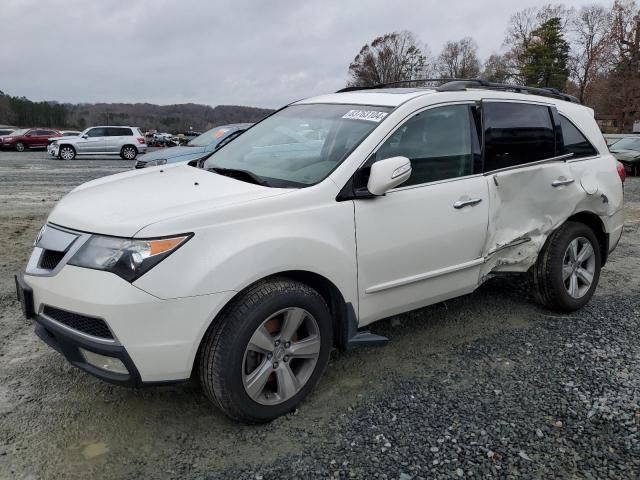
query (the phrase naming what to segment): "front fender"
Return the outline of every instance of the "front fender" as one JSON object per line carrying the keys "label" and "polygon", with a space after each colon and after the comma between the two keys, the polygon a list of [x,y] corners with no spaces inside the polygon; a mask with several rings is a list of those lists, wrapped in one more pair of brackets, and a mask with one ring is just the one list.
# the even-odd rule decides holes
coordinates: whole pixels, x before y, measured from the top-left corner
{"label": "front fender", "polygon": [[[320,275],[331,281],[340,290],[346,302],[351,302],[357,309],[357,268],[353,208],[352,202],[328,202],[319,206],[291,208],[296,202],[287,195],[273,200],[274,203],[288,202],[288,208],[269,214],[258,214],[238,220],[223,221],[211,219],[200,222],[208,225],[194,230],[194,237],[156,267],[135,282],[136,286],[160,298],[166,299],[208,294],[226,291],[240,291],[260,279],[283,271],[296,270],[306,271]],[[150,236],[154,227],[140,231],[140,236]],[[225,217],[234,218],[233,212],[226,212]]]}

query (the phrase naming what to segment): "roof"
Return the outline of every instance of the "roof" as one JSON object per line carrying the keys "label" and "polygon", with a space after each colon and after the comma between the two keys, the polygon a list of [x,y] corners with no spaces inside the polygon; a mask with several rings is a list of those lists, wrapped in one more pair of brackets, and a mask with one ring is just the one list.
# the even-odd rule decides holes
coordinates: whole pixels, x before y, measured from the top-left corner
{"label": "roof", "polygon": [[382,89],[372,89],[322,95],[301,100],[294,104],[328,103],[345,104],[386,106],[395,107],[409,100],[417,97],[436,93],[434,89],[416,88],[386,88]]}
{"label": "roof", "polygon": [[[325,103],[371,105],[395,107],[414,98],[437,93],[457,93],[477,91],[489,91],[503,98],[519,98],[525,95],[530,100],[532,96],[547,102],[551,99],[578,104],[580,103],[576,98],[553,88],[532,87],[512,84],[490,82],[479,79],[443,79],[422,79],[401,81],[371,86],[355,86],[347,87],[333,94],[314,97],[296,102],[297,104]],[[426,83],[423,87],[402,88],[397,86],[410,83]],[[436,87],[426,85],[426,84],[441,83]],[[470,97],[463,94],[463,98]]]}

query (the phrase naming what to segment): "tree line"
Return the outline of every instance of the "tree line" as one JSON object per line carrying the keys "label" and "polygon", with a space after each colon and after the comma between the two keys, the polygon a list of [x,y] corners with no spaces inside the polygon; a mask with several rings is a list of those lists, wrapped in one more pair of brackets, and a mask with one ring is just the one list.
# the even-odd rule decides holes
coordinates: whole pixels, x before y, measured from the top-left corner
{"label": "tree line", "polygon": [[349,86],[366,86],[426,78],[478,78],[494,82],[558,89],[574,95],[583,103],[595,109],[597,117],[614,119],[617,131],[630,131],[634,121],[640,115],[640,10],[634,0],[617,0],[610,6],[592,4],[576,9],[557,4],[528,8],[516,12],[510,17],[501,51],[493,53],[482,62],[478,55],[478,43],[471,37],[446,42],[438,55],[432,55],[428,46],[420,41],[416,33],[405,31],[388,33],[363,46],[349,66]]}
{"label": "tree line", "polygon": [[150,128],[171,132],[185,131],[191,128],[195,131],[204,131],[218,125],[233,123],[255,122],[270,114],[273,110],[258,108],[228,105],[221,105],[214,107],[196,104],[183,104],[163,106],[145,103],[128,104],[124,103],[72,104],[62,104],[54,102],[34,102],[24,97],[15,97],[0,92],[0,124],[23,127],[45,127],[77,129],[81,130],[94,125],[126,125],[137,126],[145,129]]}

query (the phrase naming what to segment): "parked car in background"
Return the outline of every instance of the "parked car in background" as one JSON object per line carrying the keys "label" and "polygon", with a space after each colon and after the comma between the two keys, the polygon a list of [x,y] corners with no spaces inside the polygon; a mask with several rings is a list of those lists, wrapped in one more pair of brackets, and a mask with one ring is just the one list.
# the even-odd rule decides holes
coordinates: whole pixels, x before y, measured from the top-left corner
{"label": "parked car in background", "polygon": [[41,128],[31,128],[29,129],[20,129],[13,132],[6,136],[2,136],[2,143],[0,144],[0,148],[5,149],[12,149],[21,152],[27,149],[47,148],[49,142],[49,138],[55,138],[63,136],[58,130]]}
{"label": "parked car in background", "polygon": [[50,143],[47,149],[51,156],[65,160],[72,160],[78,155],[118,155],[125,160],[134,160],[139,153],[145,153],[147,148],[145,137],[137,127],[119,126],[99,126],[86,129],[79,137],[64,137],[56,139]]}
{"label": "parked car in background", "polygon": [[138,169],[142,168],[179,162],[186,162],[200,159],[204,157],[215,150],[221,145],[234,138],[252,125],[248,123],[232,124],[216,127],[191,140],[187,145],[168,149],[160,150],[150,153],[135,163],[134,167]]}
{"label": "parked car in background", "polygon": [[640,136],[633,137],[626,137],[619,140],[609,146],[609,150],[615,157],[619,161],[623,164],[626,172],[631,175],[640,175]]}
{"label": "parked car in background", "polygon": [[6,136],[12,134],[15,130],[16,129],[8,128],[0,128],[0,137]]}
{"label": "parked car in background", "polygon": [[625,138],[640,138],[640,134],[634,133],[630,133],[625,134],[603,134],[603,135],[608,146],[610,146],[622,139]]}

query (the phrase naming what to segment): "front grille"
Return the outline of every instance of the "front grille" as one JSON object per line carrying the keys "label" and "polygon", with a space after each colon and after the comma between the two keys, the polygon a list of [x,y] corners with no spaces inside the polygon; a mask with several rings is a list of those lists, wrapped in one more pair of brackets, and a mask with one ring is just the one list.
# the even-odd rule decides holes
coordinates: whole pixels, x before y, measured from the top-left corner
{"label": "front grille", "polygon": [[40,260],[39,267],[43,269],[50,270],[54,270],[63,258],[67,252],[60,252],[52,250],[43,250]]}
{"label": "front grille", "polygon": [[136,161],[135,165],[134,165],[136,169],[144,168],[147,162],[139,160],[137,161]]}
{"label": "front grille", "polygon": [[92,336],[108,339],[113,339],[113,336],[106,323],[102,319],[90,317],[70,312],[46,305],[43,310],[43,314],[50,318],[71,328]]}

